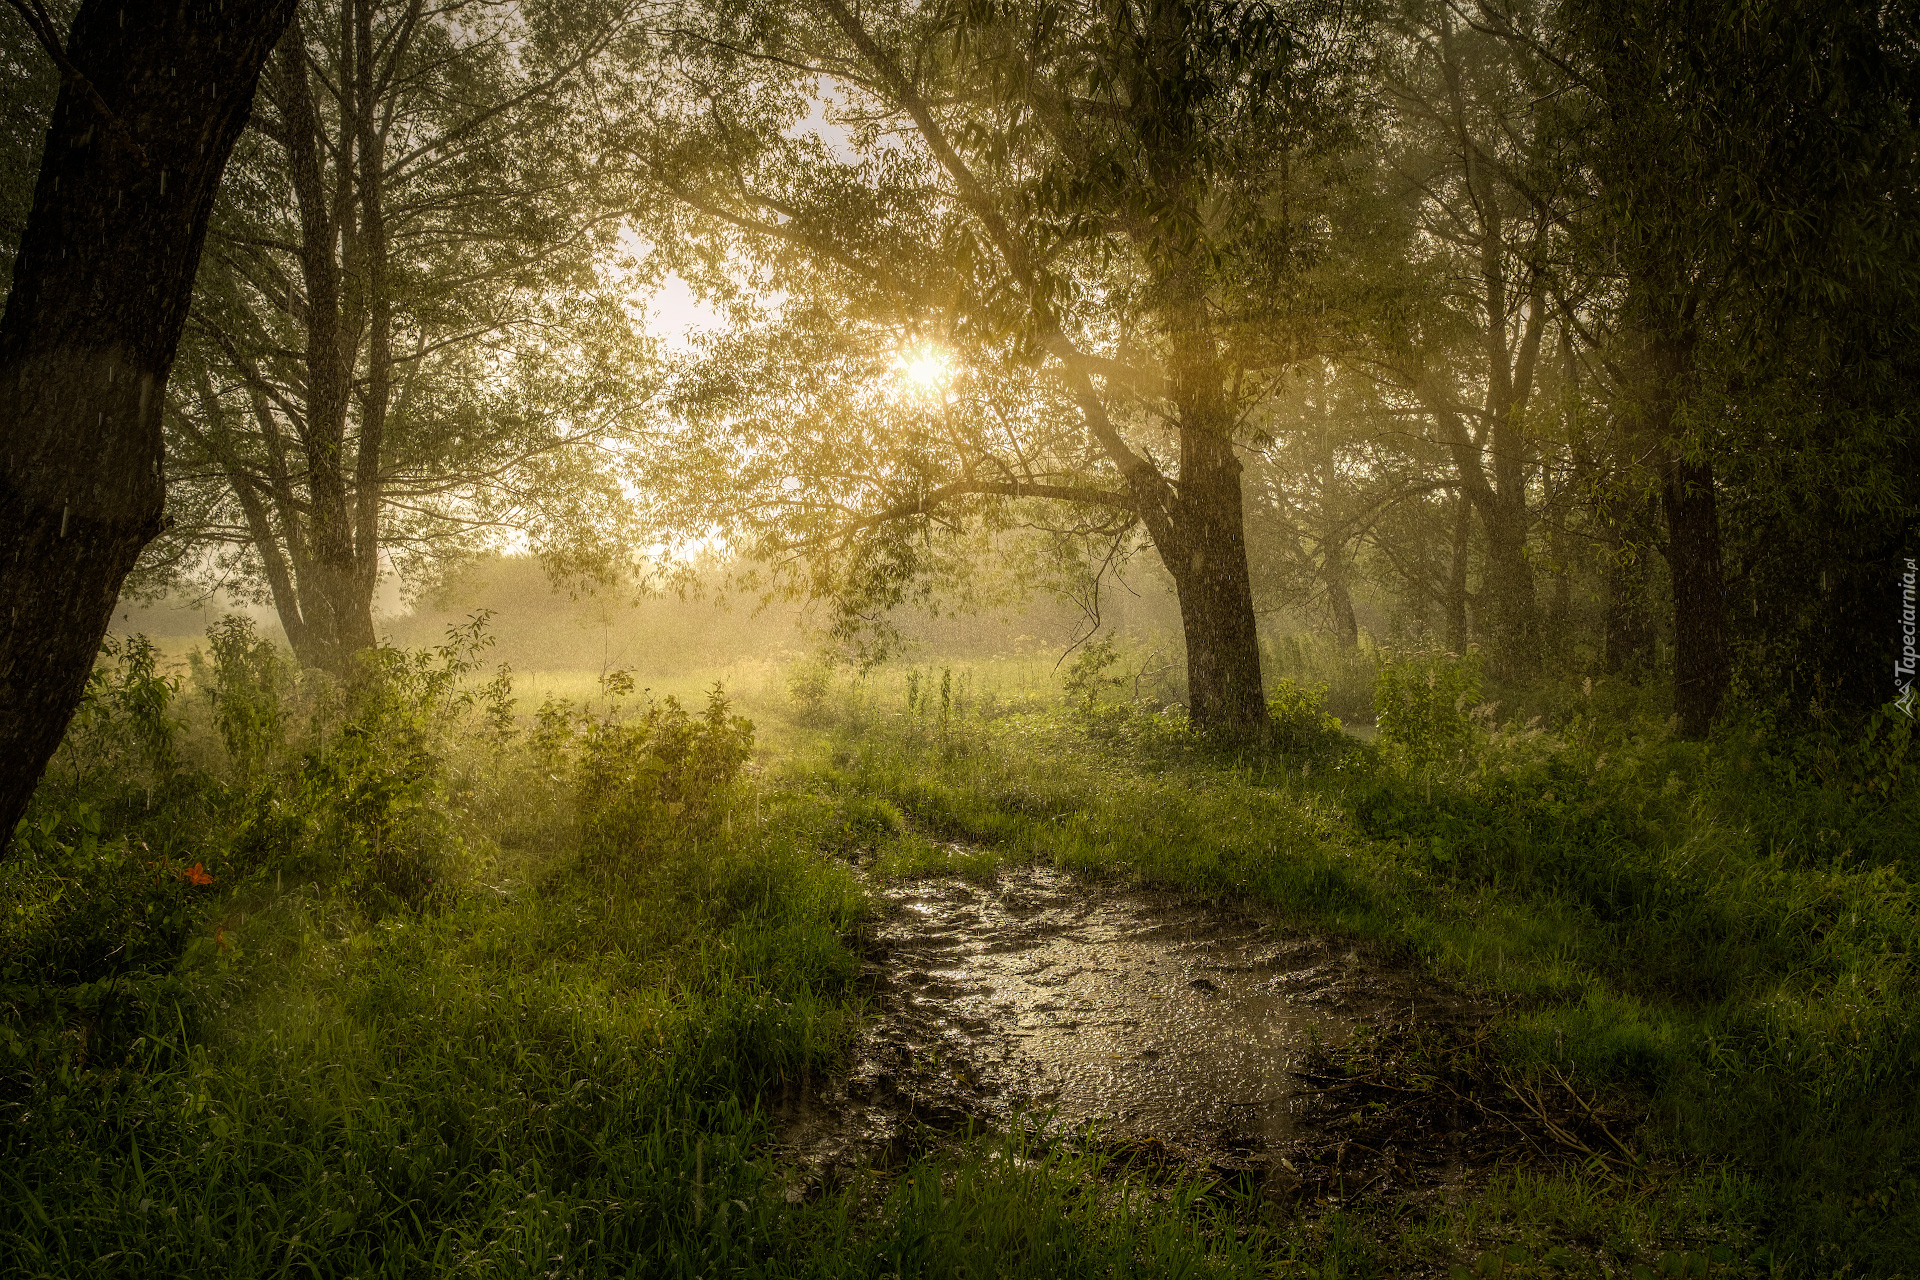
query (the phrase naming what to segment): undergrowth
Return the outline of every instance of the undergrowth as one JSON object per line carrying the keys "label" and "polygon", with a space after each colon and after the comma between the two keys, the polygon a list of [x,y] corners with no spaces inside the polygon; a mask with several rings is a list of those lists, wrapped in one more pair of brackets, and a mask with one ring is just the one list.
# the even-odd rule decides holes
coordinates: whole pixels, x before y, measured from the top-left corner
{"label": "undergrowth", "polygon": [[[1225,751],[1096,653],[1076,669],[1068,702],[1006,697],[949,667],[849,689],[822,667],[799,672],[772,751],[719,688],[694,710],[607,673],[596,701],[521,708],[509,669],[485,670],[481,618],[429,651],[376,650],[342,679],[302,671],[237,620],[221,624],[184,678],[139,641],[115,644],[0,871],[0,1270],[23,1275],[741,1275],[796,1276],[1896,1274],[1915,1270],[1914,812],[1908,726],[1888,718],[1862,741],[1788,739],[1762,720],[1732,724],[1708,745],[1674,742],[1658,719],[1611,714],[1608,688],[1568,691],[1540,721],[1515,723],[1479,701],[1471,657],[1369,652],[1380,738],[1357,743],[1327,711],[1328,681],[1294,654],[1297,679],[1273,682],[1274,741]],[[978,1134],[830,1193],[797,1195],[767,1119],[769,1101],[839,1062],[861,1018],[865,877],[935,872],[985,877],[1013,858],[1269,910],[1295,926],[1343,935],[1496,1004],[1486,1079],[1557,1082],[1637,1116],[1631,1163],[1485,1171],[1436,1213],[1354,1205],[1298,1215],[1254,1186],[1193,1174],[1139,1179],[1115,1153]],[[1442,1072],[1399,1049],[1353,1069],[1384,1101]]]}
{"label": "undergrowth", "polygon": [[815,767],[831,785],[891,802],[927,840],[903,843],[890,868],[988,875],[999,859],[1040,859],[1071,870],[1265,907],[1295,927],[1345,934],[1501,1005],[1502,1053],[1517,1071],[1554,1072],[1624,1097],[1647,1116],[1648,1155],[1684,1168],[1725,1168],[1756,1180],[1757,1219],[1776,1256],[1807,1273],[1899,1274],[1920,1267],[1920,1154],[1912,1082],[1920,1077],[1920,1024],[1913,1013],[1920,914],[1911,892],[1920,844],[1908,721],[1891,712],[1853,740],[1785,738],[1764,721],[1733,721],[1708,744],[1675,741],[1660,720],[1602,715],[1592,683],[1576,689],[1556,723],[1496,723],[1480,696],[1474,656],[1399,654],[1382,663],[1376,688],[1378,741],[1218,748],[1159,711],[1116,703],[973,718],[932,740],[857,709]]}

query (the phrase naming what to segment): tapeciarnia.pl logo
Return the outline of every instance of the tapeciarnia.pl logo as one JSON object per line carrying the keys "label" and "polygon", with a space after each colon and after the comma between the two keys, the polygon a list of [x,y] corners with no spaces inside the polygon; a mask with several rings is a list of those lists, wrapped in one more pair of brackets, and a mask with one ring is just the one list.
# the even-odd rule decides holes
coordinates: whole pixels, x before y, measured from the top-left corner
{"label": "tapeciarnia.pl logo", "polygon": [[1913,719],[1920,702],[1920,695],[1916,695],[1915,681],[1916,667],[1920,665],[1920,650],[1917,646],[1916,590],[1920,577],[1920,564],[1913,558],[1906,558],[1902,577],[1901,638],[1901,651],[1896,661],[1895,678],[1898,693],[1896,707]]}

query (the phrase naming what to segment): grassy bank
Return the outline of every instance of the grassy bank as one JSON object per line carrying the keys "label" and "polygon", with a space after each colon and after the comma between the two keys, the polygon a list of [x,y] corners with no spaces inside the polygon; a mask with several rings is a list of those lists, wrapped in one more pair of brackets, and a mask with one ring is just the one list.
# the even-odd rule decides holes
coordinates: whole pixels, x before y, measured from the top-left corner
{"label": "grassy bank", "polygon": [[897,854],[894,869],[983,871],[998,859],[1041,859],[1088,875],[1122,878],[1265,908],[1293,927],[1344,934],[1502,1005],[1501,1053],[1517,1072],[1557,1073],[1630,1098],[1649,1117],[1639,1141],[1648,1160],[1752,1181],[1735,1199],[1795,1268],[1911,1274],[1920,1255],[1920,1162],[1912,1082],[1920,1076],[1914,959],[1920,924],[1911,888],[1920,849],[1904,723],[1881,723],[1865,745],[1779,738],[1758,723],[1734,726],[1711,744],[1673,742],[1659,722],[1600,717],[1576,703],[1555,729],[1512,727],[1450,754],[1322,737],[1290,751],[1225,751],[1191,737],[1179,721],[1108,705],[1007,707],[985,716],[903,716],[876,692],[848,702],[843,723],[816,757],[819,774],[849,793],[884,799],[928,837]]}
{"label": "grassy bank", "polygon": [[[1552,734],[1516,730],[1454,754],[1349,744],[1308,715],[1282,749],[1223,754],[1177,722],[1076,691],[1064,705],[1023,669],[904,673],[851,688],[807,674],[749,690],[753,732],[720,703],[682,715],[621,686],[554,676],[514,707],[472,641],[401,660],[347,688],[295,678],[246,636],[230,636],[180,688],[132,653],[110,665],[6,865],[0,1267],[19,1275],[1437,1275],[1478,1260],[1507,1274],[1624,1274],[1688,1256],[1722,1274],[1895,1274],[1913,1270],[1910,822],[1897,755],[1842,756],[1736,734],[1706,748],[1563,716]],[[860,938],[869,900],[848,859],[874,874],[986,873],[1005,859],[1034,859],[1270,910],[1293,926],[1338,933],[1500,1003],[1498,1062],[1519,1077],[1555,1070],[1643,1112],[1638,1167],[1486,1170],[1442,1211],[1406,1217],[1383,1205],[1298,1214],[1247,1187],[1128,1169],[1114,1152],[993,1135],[932,1141],[921,1158],[824,1195],[781,1166],[766,1115],[788,1088],[837,1062],[861,1016]]]}

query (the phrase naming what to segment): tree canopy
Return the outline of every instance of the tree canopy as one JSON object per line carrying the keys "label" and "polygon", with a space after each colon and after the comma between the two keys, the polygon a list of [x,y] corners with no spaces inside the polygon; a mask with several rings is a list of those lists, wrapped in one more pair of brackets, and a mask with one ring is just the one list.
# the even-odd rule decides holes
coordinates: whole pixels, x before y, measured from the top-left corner
{"label": "tree canopy", "polygon": [[[833,601],[837,642],[871,658],[885,651],[895,610],[964,594],[969,565],[1026,557],[1025,581],[1079,589],[1144,552],[1178,601],[1194,721],[1230,734],[1262,730],[1261,618],[1281,615],[1355,644],[1364,631],[1455,649],[1484,640],[1502,680],[1575,670],[1669,680],[1686,730],[1704,734],[1730,696],[1825,714],[1877,705],[1886,692],[1888,587],[1913,525],[1914,14],[1898,6],[1488,0],[1351,6],[1311,0],[975,0],[854,8],[834,0],[567,5],[310,0],[275,50],[214,209],[179,366],[165,396],[169,519],[133,579],[145,588],[222,586],[273,603],[300,661],[340,670],[373,639],[372,601],[383,578],[422,585],[475,551],[532,550],[563,576],[671,571],[690,554],[736,556],[735,581]],[[645,333],[648,292],[670,278],[712,307],[717,322],[691,344]],[[17,126],[44,108],[59,72],[15,26]],[[32,138],[7,141],[7,198],[22,209]]]}

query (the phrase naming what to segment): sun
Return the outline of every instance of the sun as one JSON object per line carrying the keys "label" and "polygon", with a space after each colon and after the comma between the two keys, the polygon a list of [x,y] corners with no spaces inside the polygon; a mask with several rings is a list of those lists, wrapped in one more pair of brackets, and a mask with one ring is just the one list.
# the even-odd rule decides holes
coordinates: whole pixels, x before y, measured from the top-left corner
{"label": "sun", "polygon": [[954,374],[954,358],[950,351],[932,342],[924,342],[916,346],[903,349],[896,358],[894,366],[902,387],[912,394],[929,397],[941,394],[952,381]]}

